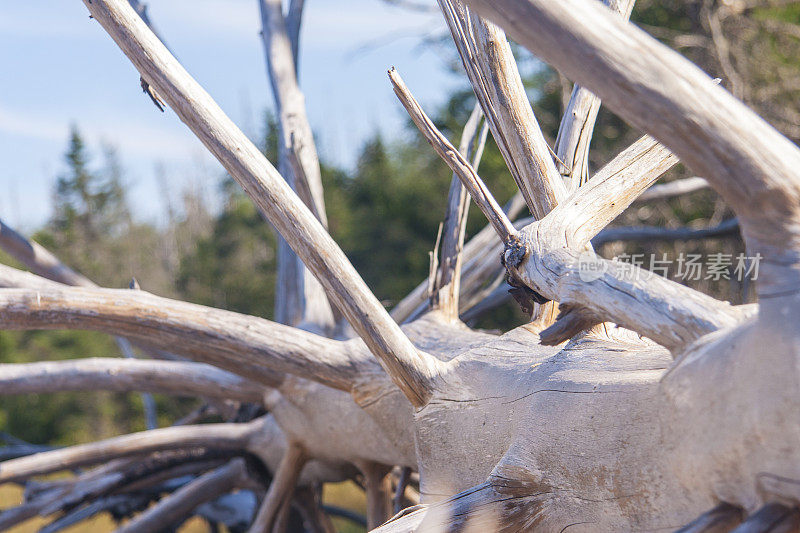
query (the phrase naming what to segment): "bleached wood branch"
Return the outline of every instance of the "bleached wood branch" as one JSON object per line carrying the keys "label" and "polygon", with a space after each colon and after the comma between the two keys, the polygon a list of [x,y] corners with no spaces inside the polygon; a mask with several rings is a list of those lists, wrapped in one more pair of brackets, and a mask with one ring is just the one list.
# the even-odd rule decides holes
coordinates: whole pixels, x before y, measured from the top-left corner
{"label": "bleached wood branch", "polygon": [[468,5],[505,28],[513,38],[572,78],[590,88],[603,99],[607,106],[633,125],[649,133],[668,147],[690,168],[707,179],[736,212],[749,250],[768,258],[761,271],[759,290],[761,299],[792,297],[800,288],[800,265],[797,252],[800,246],[800,178],[797,174],[800,163],[800,150],[690,62],[635,27],[626,24],[602,6],[588,0],[566,0],[556,3],[540,0],[467,0]]}
{"label": "bleached wood branch", "polygon": [[[433,292],[431,296],[431,308],[441,310],[444,316],[451,320],[458,319],[460,283],[463,251],[470,197],[458,176],[453,175],[448,196],[448,202],[442,232],[441,263],[434,282]],[[472,159],[472,167],[477,171],[484,147],[488,130],[488,126],[480,127],[482,116],[480,106],[476,104],[463,130],[459,151],[465,159]]]}
{"label": "bleached wood branch", "polygon": [[[611,321],[651,339],[675,353],[703,335],[736,325],[746,318],[746,314],[730,305],[694,290],[629,264],[603,259],[590,252],[580,252],[554,243],[550,244],[541,241],[535,223],[521,231],[521,240],[531,253],[519,268],[511,270],[524,284],[543,296],[560,302],[564,315],[552,326],[563,333],[559,335],[546,335],[548,344],[557,344],[588,326],[606,321]],[[565,320],[581,325],[565,328],[559,320]],[[571,314],[577,309],[583,309],[578,317]]]}
{"label": "bleached wood branch", "polygon": [[149,347],[175,349],[187,357],[213,365],[272,387],[279,386],[286,370],[313,380],[320,379],[324,384],[349,391],[360,372],[374,372],[378,366],[365,354],[352,356],[344,343],[259,318],[159,297],[140,291],[101,289],[65,288],[41,290],[0,289],[0,327],[7,329],[84,329],[120,333]]}
{"label": "bleached wood branch", "polygon": [[498,204],[486,186],[469,163],[453,146],[436,127],[424,112],[403,81],[396,69],[392,68],[388,73],[395,93],[420,131],[438,154],[461,180],[476,204],[504,242],[510,241],[517,232],[513,225]]}
{"label": "bleached wood branch", "polygon": [[[296,5],[290,33],[282,8],[282,0],[259,0],[262,23],[262,38],[270,83],[278,119],[279,137],[278,170],[291,188],[295,190],[306,205],[326,228],[327,224],[319,162],[312,131],[306,115],[304,96],[298,85],[296,63],[302,4]],[[311,275],[288,244],[279,235],[278,252],[278,273],[276,283],[275,318],[278,322],[290,325],[299,325],[320,332],[330,332],[334,326],[333,312],[321,285]]]}
{"label": "bleached wood branch", "polygon": [[249,533],[264,533],[273,531],[279,513],[284,505],[288,505],[293,493],[301,471],[308,459],[305,451],[302,446],[290,443],[280,463],[257,514],[249,529]]}
{"label": "bleached wood branch", "polygon": [[665,199],[690,193],[710,187],[708,181],[701,177],[692,177],[652,186],[637,198],[635,202],[642,202],[660,199]]}
{"label": "bleached wood branch", "polygon": [[[40,276],[56,282],[72,286],[97,287],[92,281],[63,264],[56,256],[34,241],[27,239],[18,232],[0,220],[0,246],[8,253]],[[145,418],[148,429],[155,429],[157,419],[155,402],[150,394],[144,393],[140,395],[143,402]],[[29,282],[36,285],[14,285],[29,287],[42,286],[44,282],[31,276],[25,276],[11,272],[7,266],[2,268],[0,276],[7,275],[6,283],[11,283],[11,276],[17,279],[13,282]],[[131,359],[136,355],[127,339],[117,336],[115,340],[124,357]],[[145,5],[134,1],[131,5],[146,13]]]}
{"label": "bleached wood branch", "polygon": [[296,76],[299,78],[299,52],[300,32],[305,1],[303,0],[290,0],[288,10],[286,17],[286,25],[288,37],[291,44],[292,53]]}
{"label": "bleached wood branch", "polygon": [[65,265],[46,249],[34,241],[27,239],[0,219],[0,246],[10,255],[30,269],[33,273],[48,279],[67,285],[76,286],[92,287],[96,285],[85,277]]}
{"label": "bleached wood branch", "polygon": [[244,460],[238,457],[225,465],[202,475],[180,488],[117,529],[117,533],[157,533],[163,530],[165,526],[179,523],[186,518],[199,506],[247,483],[247,473]]}
{"label": "bleached wood branch", "polygon": [[737,235],[740,231],[737,218],[731,218],[715,226],[704,228],[695,228],[683,227],[675,228],[644,226],[618,227],[607,228],[598,233],[592,240],[592,244],[596,246],[615,241],[660,241],[693,240]]}
{"label": "bleached wood branch", "polygon": [[127,4],[118,0],[83,0],[91,13],[150,83],[158,89],[163,98],[250,196],[321,282],[353,327],[382,365],[394,382],[414,405],[423,406],[430,395],[431,381],[437,378],[441,370],[441,363],[431,356],[417,350],[405,336],[371,292],[331,237],[253,143],[236,127],[211,98],[189,75],[153,35]]}
{"label": "bleached wood branch", "polygon": [[[595,124],[601,103],[599,98],[584,87],[576,84],[573,89],[560,124],[555,144],[555,148],[561,173],[565,176],[568,190],[573,191],[586,182],[589,178],[588,159],[589,149]],[[601,0],[605,4],[622,16],[625,21],[629,19],[635,0]]]}
{"label": "bleached wood branch", "polygon": [[194,396],[236,400],[257,403],[262,403],[265,388],[239,376],[202,363],[102,358],[12,364],[0,364],[0,395],[38,394],[68,391],[110,390],[119,392],[143,391],[184,396]]}
{"label": "bleached wood branch", "polygon": [[596,234],[624,211],[633,201],[665,172],[679,161],[664,145],[645,135],[621,153],[594,175],[592,179],[579,188],[540,222],[542,230],[565,236],[567,245],[578,250],[587,244]]}
{"label": "bleached wood branch", "polygon": [[459,0],[439,0],[440,7],[448,25],[474,91],[484,111],[493,135],[510,171],[534,216],[541,218],[566,197],[566,189],[551,156],[550,151],[529,103],[510,46],[502,29],[470,12]]}
{"label": "bleached wood branch", "polygon": [[222,450],[245,450],[262,426],[262,422],[258,420],[250,423],[228,423],[170,427],[144,431],[103,440],[40,453],[0,463],[0,483],[4,483],[28,478],[34,476],[106,462],[115,459],[159,451],[196,447],[211,447]]}
{"label": "bleached wood branch", "polygon": [[37,289],[58,288],[63,287],[63,284],[58,283],[34,274],[26,272],[0,263],[0,288],[19,288],[23,287]]}

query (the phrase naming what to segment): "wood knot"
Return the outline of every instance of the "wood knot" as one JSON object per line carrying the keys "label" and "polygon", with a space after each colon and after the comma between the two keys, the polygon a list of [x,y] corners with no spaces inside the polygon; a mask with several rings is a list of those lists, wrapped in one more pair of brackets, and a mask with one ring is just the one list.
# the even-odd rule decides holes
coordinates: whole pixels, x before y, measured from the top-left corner
{"label": "wood knot", "polygon": [[549,300],[526,285],[519,277],[515,271],[529,255],[529,251],[523,242],[517,236],[513,236],[505,243],[505,248],[501,255],[501,262],[506,270],[506,281],[510,287],[509,292],[520,307],[529,317],[532,317],[535,309],[535,304],[543,304],[548,302]]}

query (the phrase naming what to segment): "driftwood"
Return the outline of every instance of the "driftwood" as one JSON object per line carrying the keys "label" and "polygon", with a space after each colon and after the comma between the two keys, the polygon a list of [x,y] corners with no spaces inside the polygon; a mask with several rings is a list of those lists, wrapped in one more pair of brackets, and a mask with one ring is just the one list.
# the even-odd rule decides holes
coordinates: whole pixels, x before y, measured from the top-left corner
{"label": "driftwood", "polygon": [[[25,481],[37,475],[101,464],[70,479],[50,481],[20,506],[0,514],[0,527],[125,493],[123,487],[150,488],[188,474],[192,478],[130,522],[145,531],[158,521],[177,521],[204,503],[209,487],[223,492],[247,485],[262,501],[249,526],[254,531],[281,529],[293,504],[318,531],[329,530],[316,490],[320,483],[360,476],[367,493],[370,528],[389,516],[391,485],[386,475],[394,464],[419,472],[420,504],[402,511],[376,531],[508,531],[729,530],[740,523],[740,531],[797,528],[800,498],[797,353],[800,268],[800,151],[694,66],[625,21],[632,2],[614,2],[617,12],[591,0],[443,0],[439,3],[487,123],[534,218],[511,223],[518,213],[500,207],[476,172],[477,160],[459,151],[438,131],[394,70],[389,75],[403,106],[491,224],[462,248],[465,196],[453,186],[444,261],[431,286],[447,294],[425,314],[426,286],[414,291],[389,316],[325,230],[324,207],[315,177],[318,167],[296,77],[301,2],[292,2],[287,16],[277,0],[262,0],[265,48],[282,123],[281,173],[251,144],[123,0],[84,0],[88,9],[157,93],[241,185],[325,290],[325,297],[349,322],[359,339],[334,340],[329,307],[317,308],[301,273],[286,290],[287,325],[133,291],[92,288],[69,270],[56,283],[3,267],[0,272],[0,328],[9,329],[75,328],[107,332],[199,362],[84,361],[6,366],[0,379],[12,394],[103,386],[113,390],[154,390],[256,402],[270,413],[249,421],[171,427],[19,457],[0,463],[0,482]],[[595,256],[590,244],[628,206],[680,158],[731,205],[750,254],[762,255],[758,305],[736,307],[655,275]],[[504,31],[578,84],[553,157],[525,97]],[[472,331],[454,317],[497,291],[492,282],[503,271],[517,298],[537,319],[500,335]],[[587,180],[586,153],[599,100],[647,134]],[[123,484],[133,462],[160,453],[176,454],[162,478],[152,471]],[[262,475],[238,457],[254,457],[274,476],[268,488]],[[21,251],[54,265],[53,259],[30,247]],[[658,198],[699,185],[673,187]],[[561,314],[550,325],[556,301]]]}

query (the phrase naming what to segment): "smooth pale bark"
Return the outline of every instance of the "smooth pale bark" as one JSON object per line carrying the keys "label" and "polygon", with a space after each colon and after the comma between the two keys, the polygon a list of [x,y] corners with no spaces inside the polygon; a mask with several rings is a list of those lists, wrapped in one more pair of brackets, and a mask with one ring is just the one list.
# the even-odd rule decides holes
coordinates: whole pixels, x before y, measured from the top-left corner
{"label": "smooth pale bark", "polygon": [[424,405],[430,392],[431,384],[440,375],[441,367],[436,359],[416,349],[406,337],[371,292],[340,249],[318,221],[256,147],[232,122],[155,37],[127,4],[119,0],[84,0],[85,4],[93,16],[109,34],[150,84],[157,88],[163,98],[250,196],[324,286],[355,330],[368,346],[392,379],[415,406]]}
{"label": "smooth pale bark", "polygon": [[0,364],[0,395],[38,394],[71,391],[109,390],[121,392],[134,391],[144,391],[182,396],[197,396],[262,403],[265,388],[236,375],[202,363],[102,358],[85,359],[14,364]]}
{"label": "smooth pale bark", "polygon": [[[98,287],[92,281],[63,264],[57,257],[36,242],[26,238],[0,220],[0,246],[8,253],[40,276],[65,285],[87,287]],[[147,429],[154,429],[157,425],[157,418],[155,402],[151,395],[145,393],[141,395],[143,403]],[[132,347],[127,339],[120,337],[116,337],[116,342],[124,357],[131,359],[136,358]],[[146,14],[146,6],[137,2],[131,2],[132,7],[140,13],[147,24],[151,26]],[[40,286],[43,282],[31,279],[25,280],[17,278],[17,282],[25,283],[21,286]],[[142,79],[143,86],[155,103],[159,98]],[[9,268],[3,268],[7,276]]]}
{"label": "smooth pale bark", "polygon": [[28,240],[0,219],[0,245],[4,250],[26,266],[34,273],[38,275],[66,285],[90,287],[96,286],[90,280],[66,266],[51,253],[36,242]]}
{"label": "smooth pale bark", "polygon": [[[453,175],[448,196],[447,209],[442,228],[442,241],[440,267],[436,273],[430,297],[432,309],[437,309],[452,320],[458,320],[461,271],[463,258],[462,254],[464,245],[470,197],[458,176]],[[472,167],[477,170],[483,151],[488,131],[487,126],[480,128],[480,123],[483,116],[479,105],[477,103],[464,128],[458,152],[465,158],[472,161]]]}
{"label": "smooth pale bark", "polygon": [[[610,321],[647,337],[676,353],[704,335],[739,324],[749,316],[749,312],[743,312],[729,304],[632,265],[603,259],[589,252],[580,253],[555,245],[549,246],[537,241],[536,227],[524,229],[520,237],[530,251],[529,258],[521,268],[514,271],[525,284],[551,300],[557,298],[562,305],[584,308],[590,311],[590,317],[581,317],[584,321],[594,317],[596,323]],[[581,330],[570,330],[568,338]],[[567,339],[561,338],[551,342],[560,343]]]}
{"label": "smooth pale bark", "polygon": [[665,172],[678,163],[678,158],[662,145],[650,137],[646,136],[641,138],[621,153],[596,173],[590,181],[578,189],[559,205],[546,217],[538,223],[542,228],[537,231],[555,235],[563,235],[568,246],[574,249],[581,249],[602,229],[619,216],[633,201]]}
{"label": "smooth pale bark", "polygon": [[19,270],[15,268],[0,264],[0,287],[5,288],[19,288],[23,287],[37,289],[59,288],[65,286],[62,284],[31,273]]}
{"label": "smooth pale bark", "polygon": [[[296,64],[302,5],[295,4],[291,32],[283,12],[281,0],[259,0],[263,28],[261,33],[278,121],[279,137],[279,159],[278,166],[280,173],[321,223],[327,227],[320,168],[312,131],[306,115],[304,96],[298,85]],[[286,325],[301,325],[305,329],[321,332],[331,332],[334,326],[333,313],[323,289],[284,240],[279,235],[278,252],[278,272],[276,284],[275,320]]]}
{"label": "smooth pale bark", "polygon": [[513,38],[566,74],[602,97],[607,106],[635,126],[649,133],[668,147],[689,167],[706,178],[737,213],[750,251],[770,258],[764,266],[759,293],[764,300],[795,294],[800,286],[800,207],[800,150],[689,61],[633,26],[626,24],[602,6],[588,0],[567,0],[557,3],[540,0],[467,0],[468,4],[480,13],[504,27]]}
{"label": "smooth pale bark", "polygon": [[460,0],[439,0],[440,7],[450,30],[475,94],[483,109],[493,135],[508,167],[533,215],[540,219],[566,197],[566,189],[552,159],[551,153],[532,110],[510,46],[502,29],[470,12]]}
{"label": "smooth pale bark", "polygon": [[[717,302],[654,280],[642,288],[609,267],[602,284],[580,283],[580,270],[569,270],[575,259],[559,235],[523,233],[528,259],[514,272],[546,296],[561,299],[565,294],[583,306],[590,298],[601,312],[644,322],[651,312],[663,311],[655,320],[676,322],[677,336],[653,326],[656,339],[673,347],[676,361],[662,348],[644,340],[608,341],[587,335],[561,348],[541,346],[536,332],[525,326],[499,337],[434,325],[431,316],[408,326],[423,331],[415,338],[418,348],[446,360],[424,399],[411,419],[406,410],[401,419],[413,421],[423,500],[439,503],[390,523],[395,530],[413,520],[426,520],[422,529],[442,524],[452,529],[481,531],[673,529],[689,523],[723,500],[752,513],[770,498],[796,502],[800,460],[795,444],[800,438],[796,414],[800,384],[796,360],[800,339],[790,323],[799,306],[761,306],[761,317],[741,322]],[[596,76],[619,92],[617,103],[630,99],[630,109],[641,111],[656,103],[651,119],[655,128],[664,128],[654,117],[679,130],[659,136],[683,158],[692,143],[716,159],[705,164],[717,166],[723,154],[705,146],[719,127],[717,112],[737,119],[735,105],[716,109],[721,93],[682,114],[673,112],[694,97],[686,90],[708,95],[707,88],[676,72],[666,78],[658,69],[672,61],[656,48],[639,50],[615,71],[602,69],[624,50],[597,48],[588,49],[590,61],[581,64],[580,53],[552,52],[575,60],[571,72],[587,72],[581,82]],[[480,5],[510,15],[522,35],[531,29],[543,47],[572,49],[588,42],[572,34],[578,28],[610,42],[637,42],[629,27],[608,25],[610,14],[574,0],[559,3],[494,0]],[[771,221],[788,257],[777,257],[772,273],[792,264],[794,211],[787,209],[796,179],[785,179],[788,166],[771,181],[764,170],[779,153],[733,151],[726,157],[743,167],[717,169],[715,186],[723,188],[726,178],[753,196],[761,217],[750,213],[748,244],[763,245],[757,222]],[[373,375],[368,384],[358,383],[358,400],[368,409],[397,391]],[[524,19],[525,11],[502,11],[537,5],[539,19]],[[664,106],[660,84],[675,92],[676,101]],[[379,406],[374,415],[393,416],[389,402]],[[758,125],[740,135],[761,134],[766,130]],[[560,26],[553,21],[561,16],[573,17]],[[145,55],[159,59],[158,49]]]}
{"label": "smooth pale bark", "polygon": [[302,375],[321,378],[326,384],[349,391],[361,371],[373,374],[377,367],[368,354],[350,354],[345,344],[263,319],[159,297],[140,291],[104,289],[64,288],[35,290],[17,289],[3,289],[0,293],[0,325],[5,329],[59,329],[76,327],[120,334],[136,340],[146,346],[177,351],[187,357],[216,366],[272,387],[279,385],[286,370]]}
{"label": "smooth pale bark", "polygon": [[[783,318],[775,311],[779,306],[760,307],[763,318],[707,334],[680,352],[676,363],[652,360],[649,367],[642,352],[612,359],[568,359],[569,346],[554,360],[538,365],[526,359],[527,368],[549,374],[538,390],[529,383],[519,401],[534,398],[522,414],[511,414],[522,426],[487,480],[439,505],[395,521],[385,531],[414,530],[423,518],[422,531],[444,525],[450,529],[563,531],[568,528],[590,530],[673,529],[689,523],[722,500],[752,512],[771,497],[796,501],[796,481],[800,476],[795,442],[800,432],[793,413],[798,403],[797,334],[787,322],[796,308],[783,301]],[[756,230],[744,236],[760,245],[772,238],[778,251],[795,249],[791,227],[794,211],[786,206],[795,188],[786,160],[797,168],[794,149],[760,124],[745,119],[752,132],[731,120],[753,117],[728,100],[717,108],[725,92],[688,78],[676,56],[668,56],[653,44],[644,51],[633,46],[642,40],[590,2],[470,1],[471,5],[482,6],[487,16],[496,15],[521,42],[536,43],[536,50],[558,59],[556,65],[595,87],[605,87],[604,100],[616,99],[620,113],[639,112],[641,125],[650,117],[652,128],[697,126],[698,112],[705,115],[697,136],[685,130],[659,137],[682,157],[702,158],[676,146],[694,143],[711,158],[704,163],[706,169],[715,166],[719,190],[725,194],[725,172],[736,194],[745,190],[757,193],[747,211]],[[714,141],[723,121],[731,136],[750,137],[758,146],[761,133],[777,145],[757,155],[741,145],[725,157]],[[485,381],[475,389],[474,405],[490,402],[494,392]],[[770,219],[777,229],[775,238],[760,234],[758,225]],[[612,71],[602,69],[629,50],[630,54]],[[698,91],[706,101],[681,113],[681,105],[698,101]],[[507,413],[509,389],[497,391]],[[598,46],[587,45],[580,32],[593,36]],[[771,165],[781,171],[773,177],[763,169]],[[460,413],[465,410],[464,398],[456,396]],[[773,289],[781,267],[773,264],[777,277],[769,280]],[[438,402],[435,396],[417,420]],[[784,237],[784,249],[773,240]],[[515,377],[525,376],[521,364]],[[608,48],[608,41],[625,46]],[[581,382],[584,389],[567,387]],[[623,371],[624,358],[632,366]],[[661,106],[660,96],[672,106]],[[770,195],[776,204],[764,203]]]}
{"label": "smooth pale bark", "polygon": [[[576,84],[573,89],[561,120],[555,145],[555,150],[560,171],[564,175],[568,190],[573,191],[588,181],[589,177],[588,158],[589,150],[595,124],[600,107],[600,99],[584,87]],[[635,0],[601,0],[605,4],[622,16],[625,21],[629,19]]]}

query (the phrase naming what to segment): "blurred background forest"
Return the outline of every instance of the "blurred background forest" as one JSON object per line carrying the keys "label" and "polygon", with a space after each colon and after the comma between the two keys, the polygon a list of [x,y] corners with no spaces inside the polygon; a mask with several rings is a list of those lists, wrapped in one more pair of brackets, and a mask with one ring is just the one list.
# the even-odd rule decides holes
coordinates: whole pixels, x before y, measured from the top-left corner
{"label": "blurred background forest", "polygon": [[[135,276],[143,289],[160,295],[271,318],[274,304],[276,240],[274,232],[235,183],[222,175],[215,193],[224,200],[220,203],[186,190],[178,201],[167,202],[166,225],[143,224],[126,199],[126,172],[117,161],[112,147],[86,146],[77,123],[65,143],[63,170],[53,177],[53,213],[48,223],[31,236],[69,265],[102,286],[122,288]],[[392,140],[376,135],[362,146],[355,169],[340,169],[322,162],[330,231],[376,295],[390,308],[427,276],[429,257],[444,211],[451,174],[410,123]],[[800,2],[739,0],[640,0],[631,18],[654,36],[690,58],[795,142],[800,139]],[[98,392],[0,398],[0,430],[35,444],[66,445],[146,429],[140,395]],[[101,334],[74,331],[4,332],[0,332],[0,362],[22,362],[120,355],[113,339]],[[682,196],[633,205],[615,225],[701,228],[716,225],[732,215],[713,190],[706,189]],[[519,60],[527,64],[529,95],[541,127],[552,144],[571,84],[520,50]],[[744,248],[737,234],[720,238],[661,242],[657,240],[605,244],[600,251],[608,257],[624,253],[669,253],[738,253]],[[595,170],[640,136],[608,111],[601,110],[590,155],[591,168]],[[464,77],[464,86],[439,109],[428,109],[438,125],[455,143],[475,101]],[[478,171],[500,202],[508,200],[516,188],[496,147],[490,140]],[[481,317],[476,326],[506,330],[524,322],[525,317],[509,302]],[[701,280],[692,285],[737,304],[755,297],[738,282]],[[156,396],[159,425],[167,426],[197,406],[197,401]],[[263,134],[256,140],[272,162],[276,162],[276,125],[268,112],[263,112]],[[437,47],[455,71],[462,69],[448,35],[423,45]],[[467,238],[485,225],[477,209],[472,209]],[[679,165],[662,182],[692,176]],[[18,266],[14,261],[0,253],[0,262]]]}

